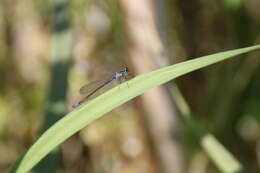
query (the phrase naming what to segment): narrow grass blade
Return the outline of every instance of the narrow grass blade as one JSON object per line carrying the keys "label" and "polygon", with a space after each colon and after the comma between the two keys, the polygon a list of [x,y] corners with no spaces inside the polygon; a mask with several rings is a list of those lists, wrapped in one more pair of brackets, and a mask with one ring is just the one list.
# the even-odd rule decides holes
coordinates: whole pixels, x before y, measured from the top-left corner
{"label": "narrow grass blade", "polygon": [[156,70],[136,77],[126,82],[129,84],[123,83],[119,87],[115,87],[87,103],[82,105],[75,110],[71,112],[55,124],[50,128],[33,144],[24,157],[20,164],[18,168],[17,173],[25,173],[27,172],[52,150],[68,138],[87,125],[95,120],[99,118],[116,107],[124,103],[137,96],[154,87],[162,84],[182,75],[186,74],[190,72],[238,55],[260,49],[260,45],[244,48],[228,51],[198,58],[177,64]]}

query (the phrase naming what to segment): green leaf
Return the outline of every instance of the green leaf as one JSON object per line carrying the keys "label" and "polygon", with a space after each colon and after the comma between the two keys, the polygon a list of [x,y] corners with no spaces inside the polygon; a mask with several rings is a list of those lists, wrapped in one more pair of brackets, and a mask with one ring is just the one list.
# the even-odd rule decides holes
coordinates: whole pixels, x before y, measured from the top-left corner
{"label": "green leaf", "polygon": [[71,112],[55,124],[44,133],[31,147],[25,155],[19,166],[18,165],[17,173],[25,173],[27,172],[52,150],[68,138],[87,125],[97,119],[101,117],[106,113],[110,111],[116,107],[145,92],[152,88],[167,82],[175,78],[190,72],[238,55],[256,50],[260,48],[260,45],[244,48],[228,51],[198,58],[177,64],[159,69],[145,74],[140,75],[128,81],[120,85],[111,89],[103,94],[92,100],[87,103],[83,104],[75,110]]}

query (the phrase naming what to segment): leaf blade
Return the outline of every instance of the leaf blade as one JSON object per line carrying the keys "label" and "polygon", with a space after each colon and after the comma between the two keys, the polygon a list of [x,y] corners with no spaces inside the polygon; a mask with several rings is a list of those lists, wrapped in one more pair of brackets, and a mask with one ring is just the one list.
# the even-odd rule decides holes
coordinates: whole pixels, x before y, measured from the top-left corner
{"label": "leaf blade", "polygon": [[138,76],[128,81],[128,86],[125,82],[120,85],[120,90],[116,87],[115,87],[87,103],[83,104],[56,123],[42,135],[28,151],[21,162],[18,168],[17,173],[22,173],[27,172],[45,156],[53,149],[82,128],[91,122],[99,118],[116,107],[143,93],[148,90],[154,87],[162,84],[182,75],[201,68],[238,55],[252,51],[260,49],[260,45],[244,48],[228,51],[198,58],[177,64],[173,65]]}

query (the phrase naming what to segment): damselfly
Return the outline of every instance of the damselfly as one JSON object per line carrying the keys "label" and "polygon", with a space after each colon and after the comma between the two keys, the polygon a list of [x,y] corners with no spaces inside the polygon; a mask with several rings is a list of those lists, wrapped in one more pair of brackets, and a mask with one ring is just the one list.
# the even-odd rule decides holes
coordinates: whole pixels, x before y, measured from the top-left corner
{"label": "damselfly", "polygon": [[127,67],[126,66],[123,70],[115,73],[111,76],[97,81],[92,82],[81,87],[79,91],[80,93],[86,95],[84,99],[83,99],[77,103],[72,105],[73,108],[75,108],[77,107],[85,101],[87,100],[99,90],[108,84],[115,80],[119,80],[121,83],[122,78],[126,79],[129,74],[129,71]]}

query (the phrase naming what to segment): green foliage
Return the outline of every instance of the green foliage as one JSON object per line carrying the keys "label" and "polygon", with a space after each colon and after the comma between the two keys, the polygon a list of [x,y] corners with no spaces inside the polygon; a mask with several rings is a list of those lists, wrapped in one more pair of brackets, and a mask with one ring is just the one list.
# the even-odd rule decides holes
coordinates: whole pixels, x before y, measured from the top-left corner
{"label": "green foliage", "polygon": [[[17,172],[19,173],[23,173],[27,172],[34,166],[44,157],[56,147],[78,131],[95,120],[101,117],[106,113],[110,111],[116,107],[122,104],[156,86],[163,84],[175,78],[193,71],[210,65],[241,54],[257,50],[260,48],[260,45],[244,48],[228,51],[198,58],[177,64],[159,69],[136,77],[124,83],[119,86],[115,87],[94,99],[87,103],[83,104],[79,107],[68,114],[63,118],[46,131],[31,147],[27,152],[24,157],[19,166]],[[228,160],[234,160],[231,156]]]}

